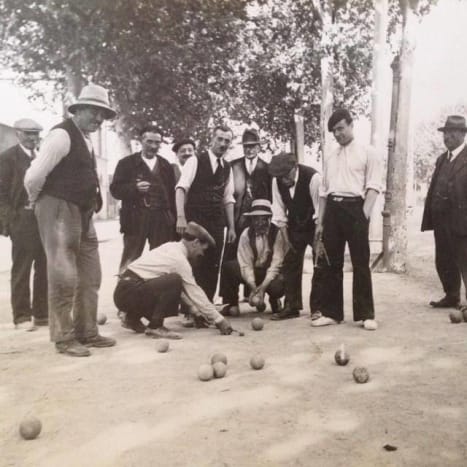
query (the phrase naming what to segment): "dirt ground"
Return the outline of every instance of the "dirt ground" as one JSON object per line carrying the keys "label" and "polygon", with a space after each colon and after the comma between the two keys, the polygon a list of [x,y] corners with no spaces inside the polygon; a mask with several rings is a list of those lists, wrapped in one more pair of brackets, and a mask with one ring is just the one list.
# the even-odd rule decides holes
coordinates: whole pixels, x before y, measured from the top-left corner
{"label": "dirt ground", "polygon": [[[57,354],[48,340],[48,329],[29,332],[12,330],[9,300],[9,241],[0,240],[0,466],[66,467],[233,466],[331,466],[359,467],[394,466],[467,466],[467,323],[450,324],[447,311],[430,310],[426,302],[442,297],[433,266],[433,243],[431,234],[416,233],[419,217],[412,221],[409,275],[373,274],[374,290],[379,330],[367,333],[351,321],[351,275],[346,272],[346,323],[321,329],[311,329],[307,306],[300,318],[281,322],[270,321],[266,311],[264,331],[256,332],[249,327],[254,315],[247,305],[232,323],[247,335],[220,336],[215,329],[193,330],[182,328],[177,317],[169,323],[183,334],[184,340],[171,342],[168,354],[157,353],[155,340],[129,332],[120,326],[111,300],[121,248],[117,222],[102,222],[98,224],[104,280],[100,295],[100,309],[109,319],[100,332],[118,339],[116,348],[94,349],[91,358],[76,359]],[[207,382],[198,381],[196,369],[216,352],[224,352],[229,359],[227,377]],[[29,414],[42,420],[42,432],[35,441],[23,441],[18,434],[19,421]],[[334,353],[343,342],[352,358],[346,368],[334,364]],[[355,384],[351,373],[355,366],[366,366],[372,379],[366,384]],[[249,357],[259,353],[267,360],[263,371],[250,370]],[[304,278],[305,297],[309,292],[311,265],[308,261]],[[384,445],[396,446],[397,450],[385,451]]]}

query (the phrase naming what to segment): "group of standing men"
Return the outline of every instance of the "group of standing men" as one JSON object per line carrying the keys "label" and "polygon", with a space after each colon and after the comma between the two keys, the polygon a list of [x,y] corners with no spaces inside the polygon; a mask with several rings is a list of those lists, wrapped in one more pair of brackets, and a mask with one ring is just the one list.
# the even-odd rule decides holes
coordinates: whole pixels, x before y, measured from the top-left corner
{"label": "group of standing men", "polygon": [[[305,248],[312,245],[315,265],[310,300],[312,327],[336,324],[343,320],[343,263],[345,246],[348,242],[354,272],[353,299],[354,321],[361,321],[365,329],[376,330],[369,260],[368,226],[370,214],[381,185],[381,161],[371,150],[354,141],[352,117],[347,110],[339,109],[330,117],[328,127],[340,146],[325,158],[323,174],[298,162],[292,153],[275,155],[268,165],[260,156],[262,142],[256,130],[246,130],[241,139],[245,156],[230,163],[224,158],[233,140],[232,130],[224,125],[214,128],[208,149],[197,153],[192,139],[179,140],[173,147],[179,163],[171,164],[157,153],[163,138],[162,130],[150,125],[141,131],[141,151],[119,160],[110,188],[114,197],[122,201],[120,220],[124,246],[114,301],[123,314],[123,324],[130,329],[155,337],[180,338],[179,334],[165,328],[164,319],[178,313],[181,301],[197,327],[215,324],[223,335],[234,331],[223,315],[238,314],[238,285],[243,282],[249,303],[260,311],[265,309],[265,295],[269,295],[273,320],[280,320],[298,317],[303,306],[301,286]],[[102,205],[94,153],[89,135],[100,127],[104,120],[116,117],[104,88],[91,83],[84,88],[77,101],[67,109],[73,116],[53,128],[41,145],[38,158],[35,153],[40,126],[29,120],[16,124],[20,144],[0,157],[0,205],[2,216],[2,233],[11,235],[13,243],[12,297],[15,324],[30,321],[32,313],[36,325],[50,324],[51,338],[59,352],[76,356],[89,356],[89,347],[115,346],[115,340],[99,335],[96,323],[98,295],[101,278],[97,239],[92,218]],[[33,260],[40,270],[36,277],[33,304],[17,305],[18,297],[30,298],[16,290],[25,286]],[[33,253],[26,255],[24,231],[41,239]],[[221,315],[212,302],[220,275],[219,293],[224,303]],[[48,321],[44,297],[45,255],[47,260],[48,296]],[[150,250],[143,253],[147,241]],[[18,229],[26,223],[29,229]]]}

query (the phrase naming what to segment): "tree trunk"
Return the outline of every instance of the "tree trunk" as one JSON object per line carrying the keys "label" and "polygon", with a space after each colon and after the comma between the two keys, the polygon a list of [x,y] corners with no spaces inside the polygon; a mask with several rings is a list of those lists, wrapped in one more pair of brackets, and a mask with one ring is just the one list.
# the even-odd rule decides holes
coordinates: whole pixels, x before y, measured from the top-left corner
{"label": "tree trunk", "polygon": [[393,189],[393,195],[391,205],[391,222],[393,242],[393,249],[390,259],[390,269],[394,272],[405,272],[407,257],[407,220],[408,208],[407,199],[411,192],[409,174],[412,173],[413,155],[410,151],[410,131],[412,75],[417,27],[416,9],[418,4],[418,0],[400,0],[403,17],[403,33],[400,54],[400,71],[401,75],[397,113],[394,154]]}

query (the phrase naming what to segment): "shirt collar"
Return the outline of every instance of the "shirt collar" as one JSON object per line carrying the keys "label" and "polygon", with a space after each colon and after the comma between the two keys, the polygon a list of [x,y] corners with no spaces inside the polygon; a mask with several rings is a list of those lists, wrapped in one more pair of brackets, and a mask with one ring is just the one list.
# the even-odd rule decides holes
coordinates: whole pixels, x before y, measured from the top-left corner
{"label": "shirt collar", "polygon": [[457,157],[458,154],[463,150],[465,146],[465,142],[462,143],[462,144],[452,151],[451,152],[453,158]]}
{"label": "shirt collar", "polygon": [[217,166],[217,160],[220,160],[220,163],[221,167],[224,167],[224,162],[223,157],[218,158],[211,150],[210,148],[208,151],[208,153],[211,165],[214,169],[214,171],[216,170]]}
{"label": "shirt collar", "polygon": [[20,143],[19,144],[19,145],[21,148],[29,158],[32,158],[31,153],[31,149],[26,148],[25,146]]}

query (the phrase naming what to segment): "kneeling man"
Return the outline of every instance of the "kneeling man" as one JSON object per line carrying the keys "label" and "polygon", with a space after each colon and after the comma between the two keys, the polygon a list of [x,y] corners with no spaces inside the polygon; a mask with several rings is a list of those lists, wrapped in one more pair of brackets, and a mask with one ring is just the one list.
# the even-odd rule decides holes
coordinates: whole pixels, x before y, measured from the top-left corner
{"label": "kneeling man", "polygon": [[213,322],[222,334],[231,334],[232,329],[228,321],[224,319],[194,279],[190,262],[203,255],[209,247],[215,248],[215,242],[211,235],[201,226],[193,222],[189,222],[181,240],[177,242],[169,242],[145,253],[139,258],[130,264],[121,275],[114,293],[114,302],[119,309],[125,312],[128,326],[138,332],[143,326],[140,319],[144,317],[150,322],[145,331],[146,335],[157,338],[180,339],[181,335],[168,329],[164,325],[164,318],[178,314],[180,300],[186,303],[193,312],[204,317],[209,322]]}
{"label": "kneeling man", "polygon": [[250,288],[249,304],[256,307],[260,311],[265,310],[264,295],[268,292],[272,313],[278,313],[280,306],[279,298],[284,294],[284,279],[280,272],[287,249],[287,245],[283,235],[279,228],[271,223],[272,213],[270,200],[259,199],[252,201],[251,212],[243,214],[251,219],[251,226],[245,229],[240,237],[237,254],[237,260],[228,261],[223,264],[223,277],[225,277],[225,288],[223,296],[223,302],[231,306],[225,310],[225,314],[238,315],[238,290],[240,282],[246,284]]}

